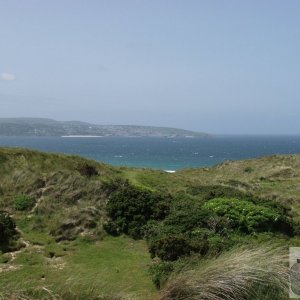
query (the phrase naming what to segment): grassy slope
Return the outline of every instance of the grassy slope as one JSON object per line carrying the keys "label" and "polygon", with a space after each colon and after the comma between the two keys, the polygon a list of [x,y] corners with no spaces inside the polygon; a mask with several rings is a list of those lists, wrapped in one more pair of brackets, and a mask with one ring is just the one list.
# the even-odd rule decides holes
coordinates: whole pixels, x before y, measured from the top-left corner
{"label": "grassy slope", "polygon": [[[0,207],[10,211],[14,216],[25,240],[31,244],[17,255],[16,259],[1,266],[16,266],[17,270],[0,273],[0,286],[13,290],[32,287],[46,286],[53,290],[65,293],[65,299],[74,299],[70,295],[70,289],[83,299],[88,296],[83,293],[100,294],[134,294],[143,299],[154,299],[156,292],[145,268],[150,261],[145,242],[135,241],[125,237],[113,238],[105,236],[100,226],[105,218],[105,197],[101,191],[102,182],[114,177],[122,177],[127,178],[136,185],[144,186],[152,190],[167,190],[174,195],[187,191],[190,187],[217,184],[234,187],[263,197],[276,199],[292,206],[295,216],[299,221],[300,211],[299,203],[300,193],[300,156],[295,155],[266,157],[259,159],[231,162],[227,162],[212,168],[182,170],[173,174],[153,170],[126,168],[115,168],[78,157],[55,154],[46,154],[29,150],[0,148]],[[59,227],[67,222],[71,223],[91,208],[95,209],[95,215],[84,215],[85,219],[93,217],[96,222],[96,227],[92,229],[80,223],[70,234],[81,236],[73,241],[56,243],[54,237],[49,237],[48,232]],[[20,194],[30,195],[38,200],[38,207],[33,212],[16,212],[13,207],[15,197]],[[78,168],[86,162],[97,169],[99,175],[89,178],[79,173]],[[76,233],[79,226],[81,231]],[[8,255],[4,254],[4,261]]]}
{"label": "grassy slope", "polygon": [[[66,245],[62,244],[57,245],[53,243],[38,247],[33,245],[29,247],[19,255],[13,263],[16,268],[14,272],[5,272],[0,275],[0,281],[3,290],[28,290],[29,286],[38,291],[40,287],[45,286],[55,293],[62,295],[66,294],[71,299],[84,299],[87,297],[97,295],[126,296],[131,295],[143,299],[153,299],[156,292],[147,274],[147,264],[151,262],[144,241],[137,242],[125,237],[112,238],[108,237],[103,240],[95,244],[80,239]],[[49,255],[49,249],[57,254],[52,259]],[[67,294],[71,291],[71,295]]]}
{"label": "grassy slope", "polygon": [[296,217],[299,221],[300,213],[300,155],[273,155],[275,156],[264,157],[257,159],[253,159],[238,161],[229,161],[211,168],[202,168],[181,170],[173,174],[169,174],[161,171],[130,169],[125,169],[125,175],[129,179],[137,184],[141,184],[152,189],[167,189],[172,193],[185,192],[188,187],[208,185],[222,185],[240,189],[261,197],[277,200],[291,206]]}
{"label": "grassy slope", "polygon": [[[101,223],[105,217],[105,200],[101,192],[101,182],[118,175],[119,171],[109,166],[90,161],[87,163],[96,167],[100,175],[90,178],[80,175],[77,168],[87,160],[76,157],[53,154],[45,154],[29,150],[9,149],[0,149],[0,204],[2,209],[9,210],[16,220],[18,227],[22,232],[22,237],[30,245],[21,251],[15,259],[1,266],[4,271],[0,274],[1,292],[9,290],[28,290],[28,286],[38,290],[42,286],[46,286],[51,290],[60,294],[66,293],[64,299],[74,299],[74,292],[79,299],[84,299],[93,295],[135,295],[142,299],[153,299],[156,292],[150,278],[147,273],[147,265],[150,261],[145,241],[135,241],[126,237],[113,238],[105,235],[101,230]],[[49,230],[58,227],[62,224],[76,220],[88,208],[94,208],[96,212],[94,219],[98,222],[97,227],[90,230],[79,224],[84,230],[75,241],[56,243],[55,239],[48,234]],[[35,211],[23,212],[14,211],[14,198],[20,194],[30,195],[38,200],[39,204]],[[10,254],[4,254],[2,260],[10,259]],[[16,269],[13,271],[5,271],[8,265]],[[40,180],[45,182],[39,187]],[[84,215],[85,219],[92,216]],[[41,227],[37,226],[40,222]]]}

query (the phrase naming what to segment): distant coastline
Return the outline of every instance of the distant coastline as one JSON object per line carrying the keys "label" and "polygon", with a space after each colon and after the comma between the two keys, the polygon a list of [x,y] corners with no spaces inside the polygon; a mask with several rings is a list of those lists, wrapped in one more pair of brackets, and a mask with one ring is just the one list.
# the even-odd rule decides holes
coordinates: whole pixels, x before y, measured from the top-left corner
{"label": "distant coastline", "polygon": [[58,121],[50,119],[38,118],[0,118],[0,136],[5,137],[9,136],[30,137],[72,137],[76,138],[87,137],[107,137],[111,136],[120,137],[156,137],[179,138],[186,138],[207,137],[209,134],[182,129],[167,127],[132,125],[100,125],[77,121]]}
{"label": "distant coastline", "polygon": [[60,137],[65,138],[101,138],[105,136],[90,135],[64,135]]}

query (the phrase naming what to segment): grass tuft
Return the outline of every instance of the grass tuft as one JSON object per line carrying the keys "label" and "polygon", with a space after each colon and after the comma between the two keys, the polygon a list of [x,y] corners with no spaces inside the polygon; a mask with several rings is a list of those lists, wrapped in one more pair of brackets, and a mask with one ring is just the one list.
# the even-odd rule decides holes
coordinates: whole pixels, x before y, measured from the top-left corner
{"label": "grass tuft", "polygon": [[192,270],[187,270],[173,276],[161,291],[159,300],[219,300],[242,300],[283,299],[287,298],[288,275],[287,256],[285,252],[282,248],[278,249],[270,246],[261,246],[255,249],[237,248],[221,255],[213,260],[204,260]]}

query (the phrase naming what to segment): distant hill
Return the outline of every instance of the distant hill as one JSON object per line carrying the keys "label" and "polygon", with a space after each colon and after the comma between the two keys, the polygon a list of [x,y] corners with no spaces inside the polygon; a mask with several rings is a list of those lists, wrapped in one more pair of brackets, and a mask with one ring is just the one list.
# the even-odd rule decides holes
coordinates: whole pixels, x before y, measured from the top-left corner
{"label": "distant hill", "polygon": [[164,127],[145,126],[127,125],[99,125],[76,121],[58,121],[50,119],[38,118],[0,118],[0,136],[77,136],[109,136],[142,137],[204,137],[208,134],[180,129]]}

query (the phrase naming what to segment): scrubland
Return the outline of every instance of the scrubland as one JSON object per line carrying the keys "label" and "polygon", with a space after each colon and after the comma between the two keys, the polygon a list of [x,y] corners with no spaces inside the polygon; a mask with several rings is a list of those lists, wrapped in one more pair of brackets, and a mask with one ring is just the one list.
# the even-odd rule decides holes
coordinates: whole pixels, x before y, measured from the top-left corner
{"label": "scrubland", "polygon": [[273,299],[288,299],[288,246],[300,246],[299,232],[300,204],[300,155],[273,156],[250,160],[227,162],[211,168],[187,169],[172,174],[157,170],[114,167],[79,157],[59,154],[47,154],[31,150],[0,148],[0,299],[194,299]]}

